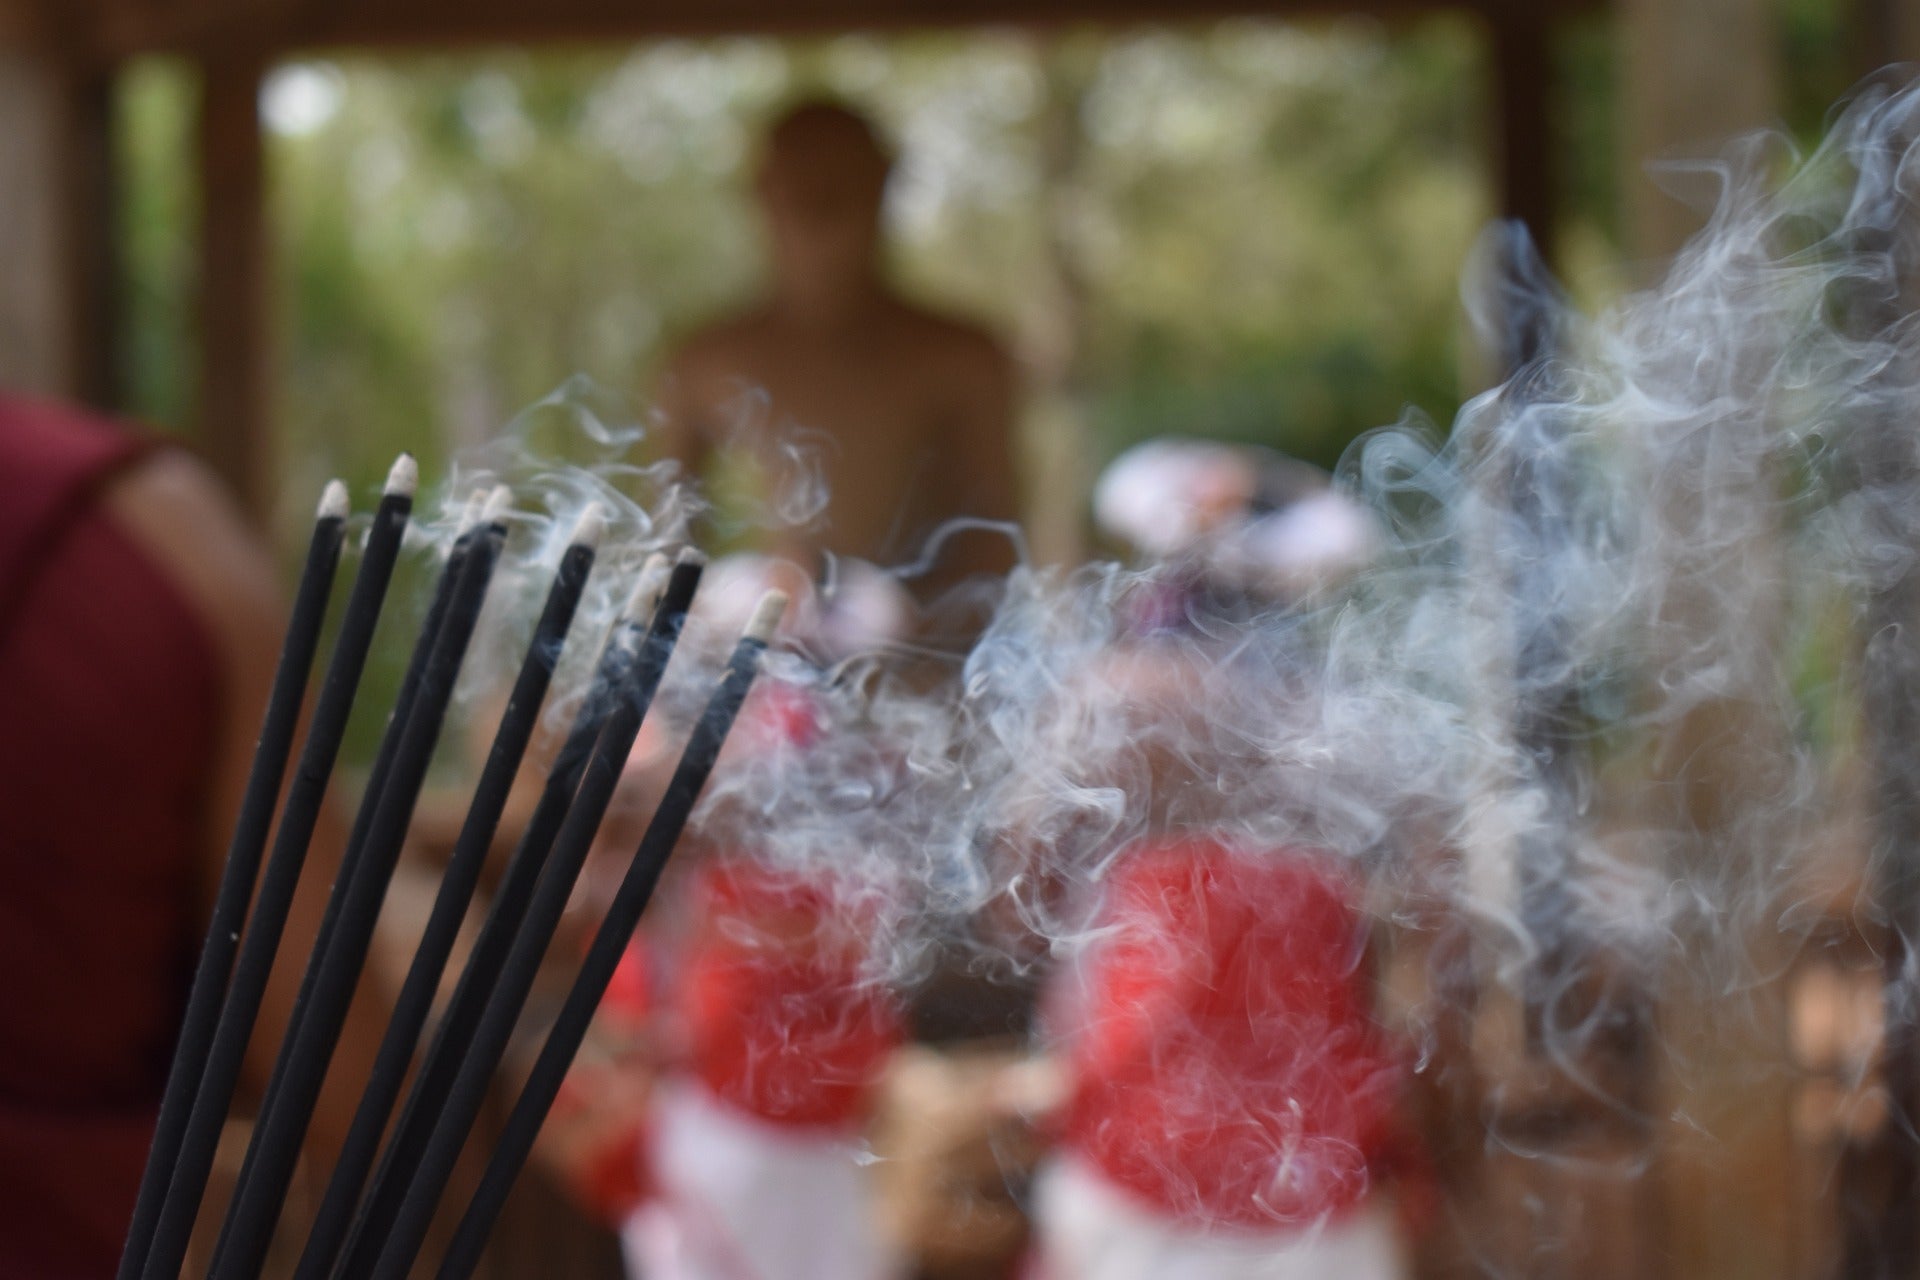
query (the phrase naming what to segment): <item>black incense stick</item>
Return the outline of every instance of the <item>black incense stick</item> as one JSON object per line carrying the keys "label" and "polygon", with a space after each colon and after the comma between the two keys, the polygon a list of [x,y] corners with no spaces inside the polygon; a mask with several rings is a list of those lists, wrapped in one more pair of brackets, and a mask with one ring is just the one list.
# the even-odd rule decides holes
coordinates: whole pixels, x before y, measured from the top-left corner
{"label": "black incense stick", "polygon": [[471,542],[444,617],[431,643],[431,650],[355,867],[337,879],[329,896],[337,905],[334,935],[325,947],[316,943],[309,958],[311,1004],[283,1039],[275,1073],[283,1085],[255,1126],[249,1145],[251,1174],[237,1187],[223,1229],[223,1243],[210,1274],[220,1280],[241,1280],[256,1274],[263,1262],[314,1109],[371,945],[379,916],[484,602],[507,530],[500,520],[510,496],[502,487],[494,491]]}
{"label": "black incense stick", "polygon": [[180,1270],[251,1034],[399,552],[417,484],[417,466],[405,454],[394,464],[372,526],[261,881],[252,917],[242,940],[229,991],[216,1027],[141,1274],[151,1280],[171,1280]]}
{"label": "black incense stick", "polygon": [[[608,718],[502,970],[415,1170],[370,1275],[375,1280],[403,1280],[419,1250],[466,1138],[485,1101],[488,1085],[509,1044],[512,1033],[573,890],[640,727],[643,710],[633,697],[617,701]],[[700,566],[685,560],[676,566],[662,614],[674,603],[688,599]],[[650,665],[642,656],[635,673]],[[650,633],[649,649],[658,643]],[[669,624],[677,632],[679,618]]]}
{"label": "black incense stick", "polygon": [[[440,572],[387,720],[335,873],[334,890],[328,893],[310,955],[320,956],[331,946],[341,905],[340,888],[351,882],[388,780],[399,745],[414,708],[423,676],[461,577],[475,536],[484,526],[481,518],[488,491],[480,490],[470,496],[455,539]],[[287,1052],[310,1008],[318,967],[310,961],[304,970],[282,1037],[282,1042],[256,1114],[256,1124],[264,1121],[278,1104],[288,1067]],[[249,1142],[235,1185],[242,1188],[253,1180],[259,1157],[258,1143]],[[214,1247],[210,1272],[217,1269],[228,1242],[230,1220],[224,1224]]]}
{"label": "black incense stick", "polygon": [[[486,493],[474,494],[438,580],[389,715],[335,874],[335,885],[348,884],[357,868],[371,823],[385,789],[399,742],[412,713],[423,674],[460,578],[473,538],[482,525],[480,518]],[[282,1036],[282,1053],[278,1055],[259,1104],[256,1120],[264,1120],[278,1103],[287,1067],[285,1047],[291,1043],[310,1006],[317,967],[310,963],[305,969]],[[340,907],[340,894],[330,891],[316,932],[312,954],[321,955],[331,944]],[[235,1185],[244,1186],[253,1180],[259,1154],[258,1146],[250,1141]],[[224,1225],[213,1252],[215,1270],[227,1246],[228,1232]]]}
{"label": "black incense stick", "polygon": [[723,679],[693,729],[678,765],[638,847],[573,986],[506,1123],[479,1186],[459,1224],[438,1273],[438,1280],[468,1280],[588,1031],[589,1025],[703,790],[760,665],[760,659],[787,603],[783,593],[769,592],[736,646]]}
{"label": "black incense stick", "polygon": [[346,486],[336,479],[324,488],[250,769],[168,1077],[118,1275],[130,1280],[144,1264],[219,1016],[289,757],[338,565],[349,501]]}
{"label": "black incense stick", "polygon": [[[640,587],[607,642],[588,693],[548,775],[547,782],[491,902],[487,915],[409,1093],[345,1243],[343,1277],[364,1274],[371,1266],[391,1224],[499,974],[610,710],[625,695],[649,703],[677,633],[676,610],[659,597],[668,566],[664,557],[655,557],[641,574]],[[319,1280],[332,1270],[337,1244],[311,1242],[298,1272],[302,1280]],[[623,694],[641,656],[656,668],[650,675],[642,672],[632,694]],[[647,644],[649,614],[660,641]]]}
{"label": "black incense stick", "polygon": [[605,521],[597,504],[590,505],[577,524],[559,566],[499,724],[420,941],[405,978],[295,1273],[323,1279],[336,1257],[424,1025],[430,1015],[437,989],[484,865],[592,567]]}
{"label": "black incense stick", "polygon": [[[349,879],[357,863],[380,798],[385,788],[404,727],[411,716],[425,668],[460,578],[474,537],[481,526],[480,516],[485,495],[475,494],[439,577],[381,738],[343,853],[336,878]],[[330,896],[318,928],[316,946],[323,947],[329,943],[336,924],[337,900]],[[300,1018],[311,997],[306,974],[296,1000],[293,1017]],[[269,1105],[279,1083],[277,1077],[269,1082],[266,1101]]]}

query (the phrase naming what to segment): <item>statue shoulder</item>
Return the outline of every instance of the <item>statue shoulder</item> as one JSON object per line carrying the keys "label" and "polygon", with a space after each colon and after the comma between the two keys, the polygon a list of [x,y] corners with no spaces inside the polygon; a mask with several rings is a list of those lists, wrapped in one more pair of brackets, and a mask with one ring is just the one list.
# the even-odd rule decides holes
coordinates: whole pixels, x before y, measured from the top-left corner
{"label": "statue shoulder", "polygon": [[905,328],[925,356],[935,359],[939,365],[967,378],[1002,377],[1011,369],[1013,362],[1007,346],[998,335],[985,325],[955,314],[915,305],[903,304]]}

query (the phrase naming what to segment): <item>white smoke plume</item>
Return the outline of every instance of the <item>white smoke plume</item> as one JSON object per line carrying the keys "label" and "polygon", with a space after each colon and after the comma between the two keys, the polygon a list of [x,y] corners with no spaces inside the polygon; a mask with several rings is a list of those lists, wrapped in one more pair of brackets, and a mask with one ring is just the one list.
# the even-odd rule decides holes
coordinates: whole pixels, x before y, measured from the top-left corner
{"label": "white smoke plume", "polygon": [[[1419,969],[1395,1009],[1416,1067],[1442,1060],[1449,1018],[1462,1023],[1493,1094],[1545,1063],[1576,1095],[1649,1124],[1691,1124],[1692,1081],[1716,1078],[1706,1030],[1777,1025],[1781,984],[1811,940],[1836,916],[1878,936],[1914,924],[1882,887],[1905,885],[1915,851],[1877,838],[1920,749],[1873,728],[1915,697],[1912,619],[1902,613],[1920,542],[1913,189],[1920,176],[1920,93],[1867,85],[1808,156],[1767,135],[1744,140],[1709,165],[1721,192],[1707,225],[1656,286],[1587,317],[1561,299],[1508,230],[1485,242],[1468,306],[1490,346],[1512,350],[1515,325],[1532,324],[1534,359],[1466,406],[1448,434],[1412,419],[1361,438],[1338,469],[1338,490],[1372,515],[1372,561],[1344,582],[1284,601],[1194,581],[1177,566],[1016,569],[986,630],[964,658],[945,662],[894,644],[828,661],[803,637],[776,653],[756,702],[778,725],[735,744],[703,803],[705,842],[846,882],[871,980],[909,988],[942,955],[1009,979],[1070,964],[1103,941],[1102,893],[1115,862],[1145,836],[1205,832],[1277,858],[1304,848],[1342,860],[1365,885],[1385,961]],[[514,485],[534,538],[518,535],[497,631],[512,650],[572,519],[589,499],[613,513],[591,608],[583,609],[554,700],[564,707],[643,553],[686,537],[699,505],[671,474],[625,463],[636,441],[567,392],[539,407],[492,454],[455,473],[449,501],[496,479]],[[552,415],[603,453],[579,468],[550,468],[535,426]],[[665,715],[697,705],[703,646],[692,636],[659,703]],[[1790,1075],[1785,1037],[1734,1073],[1743,1085]],[[1492,1125],[1487,1146],[1523,1149]]]}

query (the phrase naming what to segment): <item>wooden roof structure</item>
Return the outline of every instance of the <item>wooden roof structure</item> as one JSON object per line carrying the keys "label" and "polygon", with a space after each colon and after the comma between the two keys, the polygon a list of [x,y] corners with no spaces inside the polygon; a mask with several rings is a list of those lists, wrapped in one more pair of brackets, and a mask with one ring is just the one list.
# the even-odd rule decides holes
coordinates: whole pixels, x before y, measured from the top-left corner
{"label": "wooden roof structure", "polygon": [[0,187],[42,192],[40,206],[0,213],[0,270],[21,282],[0,304],[0,385],[23,385],[116,408],[118,277],[112,246],[114,175],[110,113],[114,77],[127,60],[156,53],[188,58],[202,74],[196,151],[202,213],[199,234],[199,438],[208,455],[257,512],[270,498],[270,356],[263,141],[257,105],[261,75],[277,60],[322,51],[387,51],[629,42],[653,37],[758,33],[788,35],[991,26],[1125,25],[1249,16],[1308,18],[1360,13],[1389,19],[1447,12],[1476,16],[1489,34],[1490,124],[1500,212],[1526,222],[1549,252],[1557,177],[1550,122],[1554,89],[1550,37],[1560,19],[1604,8],[1608,0],[538,0],[0,0],[0,136]]}
{"label": "wooden roof structure", "polygon": [[457,47],[627,41],[652,37],[763,33],[791,35],[856,30],[895,30],[1003,25],[1038,27],[1088,23],[1111,24],[1181,22],[1233,16],[1320,17],[1357,13],[1388,17],[1444,12],[1472,12],[1493,27],[1543,25],[1568,14],[1603,9],[1607,0],[785,0],[509,0],[0,0],[0,30],[33,31],[59,40],[70,49],[113,58],[160,51],[189,54],[244,44],[273,55],[322,48]]}

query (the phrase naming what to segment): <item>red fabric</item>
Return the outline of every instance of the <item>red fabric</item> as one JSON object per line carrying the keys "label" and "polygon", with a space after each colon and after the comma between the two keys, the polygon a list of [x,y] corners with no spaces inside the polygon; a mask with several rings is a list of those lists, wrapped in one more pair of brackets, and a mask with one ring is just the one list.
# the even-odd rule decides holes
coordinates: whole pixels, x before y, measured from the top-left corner
{"label": "red fabric", "polygon": [[44,1280],[111,1275],[133,1202],[196,947],[196,889],[220,687],[215,650],[198,619],[147,557],[97,504],[100,487],[147,448],[136,437],[67,409],[0,399],[0,822],[0,992],[0,1277]]}
{"label": "red fabric", "polygon": [[1177,1220],[1195,1225],[1264,1228],[1296,1227],[1350,1209],[1367,1194],[1371,1168],[1388,1147],[1401,1076],[1372,1020],[1362,932],[1352,886],[1332,859],[1299,850],[1240,851],[1209,839],[1163,841],[1135,850],[1116,867],[1101,923],[1108,932],[1081,971],[1060,1027],[1077,1078],[1064,1129],[1064,1141],[1113,1180]]}
{"label": "red fabric", "polygon": [[694,891],[699,924],[683,956],[675,999],[686,1026],[691,1069],[716,1096],[764,1120],[796,1126],[845,1126],[862,1120],[885,1061],[902,1036],[902,1023],[892,994],[863,973],[866,918],[860,905],[831,881],[739,858],[721,858],[701,869]]}

